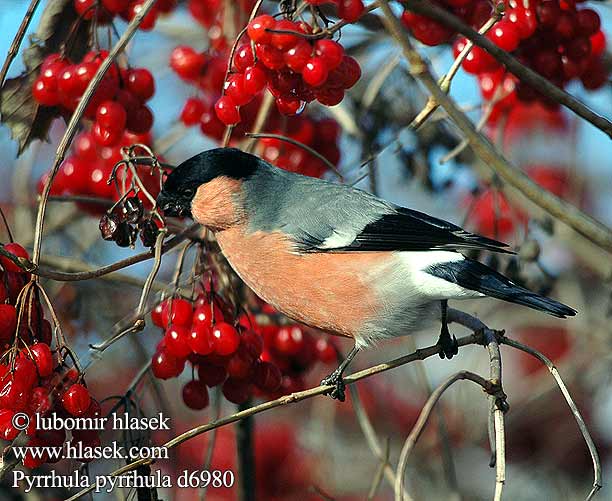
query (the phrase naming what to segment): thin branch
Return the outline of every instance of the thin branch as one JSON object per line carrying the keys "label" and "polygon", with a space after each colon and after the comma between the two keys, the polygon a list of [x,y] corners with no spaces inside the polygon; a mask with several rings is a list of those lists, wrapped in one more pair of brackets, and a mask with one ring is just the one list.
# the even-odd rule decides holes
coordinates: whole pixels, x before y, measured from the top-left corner
{"label": "thin branch", "polygon": [[38,264],[40,257],[45,211],[53,181],[65,156],[66,152],[76,133],[80,120],[96,89],[106,73],[117,57],[134,35],[142,21],[154,5],[157,0],[146,0],[142,7],[130,22],[125,31],[99,67],[93,78],[89,83],[69,121],[66,131],[59,144],[56,153],[55,161],[45,184],[39,204],[35,226],[32,262]]}
{"label": "thin branch", "polygon": [[544,189],[531,180],[528,176],[508,162],[496,149],[487,138],[477,132],[469,119],[443,91],[438,85],[429,70],[426,63],[421,56],[413,47],[410,39],[391,9],[387,0],[380,0],[379,4],[384,14],[383,21],[387,29],[400,45],[406,58],[410,64],[410,71],[413,76],[421,81],[427,89],[469,140],[473,150],[489,167],[511,186],[521,192],[524,196],[549,213],[569,226],[577,232],[604,249],[612,252],[612,230],[600,222],[582,212],[575,207]]}
{"label": "thin branch", "polygon": [[[7,257],[18,266],[26,271],[41,277],[63,282],[79,281],[99,278],[103,276],[155,257],[155,252],[153,249],[116,262],[102,267],[93,269],[87,265],[81,266],[76,262],[66,263],[68,269],[80,270],[79,271],[67,272],[37,267],[34,263],[24,258],[18,257],[0,247],[0,255]],[[167,241],[162,247],[161,252],[166,253],[177,246],[190,237],[193,232],[200,227],[197,223],[190,226]]]}
{"label": "thin branch", "polygon": [[546,366],[557,384],[567,403],[572,413],[589,451],[592,460],[594,477],[591,491],[589,493],[586,498],[587,501],[591,500],[602,487],[602,471],[601,462],[595,445],[582,416],[579,410],[553,362],[540,352],[515,340],[504,337],[500,337],[499,342],[524,352],[536,358]]}
{"label": "thin branch", "polygon": [[469,380],[479,385],[486,391],[495,391],[495,388],[483,377],[468,371],[461,371],[452,375],[436,388],[432,393],[425,404],[414,427],[411,431],[405,442],[401,452],[396,473],[395,484],[394,488],[396,501],[403,501],[402,491],[403,485],[403,480],[409,457],[429,418],[436,404],[445,391],[454,383],[461,380]]}
{"label": "thin branch", "polygon": [[[458,32],[489,53],[522,81],[543,95],[568,108],[581,117],[589,122],[612,138],[612,122],[593,111],[580,101],[547,80],[536,72],[520,63],[517,59],[496,45],[490,40],[467,25],[450,12],[432,3],[421,0],[402,0],[402,4],[411,11],[436,21],[448,28]],[[381,5],[387,2],[384,0]]]}
{"label": "thin branch", "polygon": [[17,55],[22,42],[28,27],[39,4],[41,0],[32,0],[21,23],[13,41],[10,47],[0,73],[0,89],[3,87],[8,71],[12,62]]}

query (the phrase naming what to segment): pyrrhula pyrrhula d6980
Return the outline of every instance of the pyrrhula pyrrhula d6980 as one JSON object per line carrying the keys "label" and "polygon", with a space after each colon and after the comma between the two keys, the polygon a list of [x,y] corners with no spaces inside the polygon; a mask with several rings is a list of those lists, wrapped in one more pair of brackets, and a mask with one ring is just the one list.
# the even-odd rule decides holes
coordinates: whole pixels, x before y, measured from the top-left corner
{"label": "pyrrhula pyrrhula d6980", "polygon": [[254,156],[236,149],[220,148],[201,153],[183,162],[167,178],[156,202],[167,216],[190,216],[213,231],[223,253],[235,271],[254,292],[287,316],[310,326],[355,339],[355,347],[341,366],[325,382],[338,386],[332,396],[343,398],[342,372],[359,349],[381,339],[407,335],[435,320],[441,320],[442,326],[439,342],[442,356],[450,358],[457,353],[457,341],[448,331],[446,316],[447,300],[489,296],[529,307],[562,318],[576,314],[572,308],[518,286],[499,273],[476,261],[464,257],[460,252],[472,249],[507,253],[507,245],[469,232],[455,225],[413,210],[397,206],[358,189],[281,170]]}

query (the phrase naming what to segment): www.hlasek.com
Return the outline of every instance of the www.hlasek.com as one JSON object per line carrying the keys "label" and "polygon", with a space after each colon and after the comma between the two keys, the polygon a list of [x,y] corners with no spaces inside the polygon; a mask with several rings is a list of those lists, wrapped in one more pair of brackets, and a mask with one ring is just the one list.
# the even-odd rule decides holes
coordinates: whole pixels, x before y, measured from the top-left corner
{"label": "www.hlasek.com", "polygon": [[[120,476],[98,475],[92,478],[77,470],[69,475],[59,475],[53,471],[42,475],[27,475],[24,471],[14,470],[12,487],[22,487],[27,492],[34,488],[93,488],[95,492],[110,492],[116,488],[169,488],[176,485],[181,488],[232,487],[235,480],[233,472],[229,470],[214,470],[182,471],[174,482],[170,476],[157,471],[150,475],[145,475],[129,472]],[[169,458],[168,448],[161,446],[139,446],[125,447],[114,441],[107,445],[88,445],[78,442],[66,442],[60,446],[13,446],[14,455],[20,460],[29,455],[36,459],[47,458],[52,462],[64,459],[89,460],[109,459],[132,460],[146,459],[157,460]],[[170,430],[169,420],[160,413],[153,417],[135,417],[126,413],[121,415],[113,414],[109,417],[88,418],[34,415],[36,430],[93,430],[102,431],[106,429],[121,430]],[[24,413],[16,413],[12,420],[13,427],[25,431],[30,425],[30,416]]]}

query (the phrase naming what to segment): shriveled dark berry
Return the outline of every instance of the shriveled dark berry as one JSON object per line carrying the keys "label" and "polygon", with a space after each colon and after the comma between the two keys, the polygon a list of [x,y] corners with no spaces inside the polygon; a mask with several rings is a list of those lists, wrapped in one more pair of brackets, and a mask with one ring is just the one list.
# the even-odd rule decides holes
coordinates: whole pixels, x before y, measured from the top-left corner
{"label": "shriveled dark berry", "polygon": [[122,247],[126,247],[130,246],[134,244],[136,238],[137,232],[136,228],[126,222],[123,222],[118,225],[117,231],[115,235],[114,240],[118,246]]}
{"label": "shriveled dark berry", "polygon": [[137,197],[128,197],[124,202],[123,207],[123,211],[125,215],[125,220],[129,223],[137,223],[142,217],[144,213],[144,207],[142,201]]}
{"label": "shriveled dark berry", "polygon": [[155,222],[151,219],[146,219],[139,224],[140,231],[140,238],[144,246],[148,247],[152,247],[155,245],[157,237],[159,230]]}
{"label": "shriveled dark berry", "polygon": [[120,223],[117,218],[114,214],[104,214],[101,219],[99,224],[99,228],[103,239],[109,241],[114,240],[117,234],[118,228]]}

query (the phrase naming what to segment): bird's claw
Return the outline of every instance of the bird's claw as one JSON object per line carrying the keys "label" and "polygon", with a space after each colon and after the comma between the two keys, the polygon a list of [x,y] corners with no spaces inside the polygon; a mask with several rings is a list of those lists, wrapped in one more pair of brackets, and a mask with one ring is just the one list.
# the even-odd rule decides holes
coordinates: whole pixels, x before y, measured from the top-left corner
{"label": "bird's claw", "polygon": [[438,344],[440,348],[439,355],[441,359],[446,358],[450,360],[453,356],[458,354],[458,350],[459,346],[456,337],[452,335],[446,329],[446,332],[443,331],[439,339]]}
{"label": "bird's claw", "polygon": [[321,381],[321,385],[326,386],[334,386],[326,393],[332,398],[344,402],[346,397],[345,390],[346,386],[343,380],[342,373],[335,371]]}

